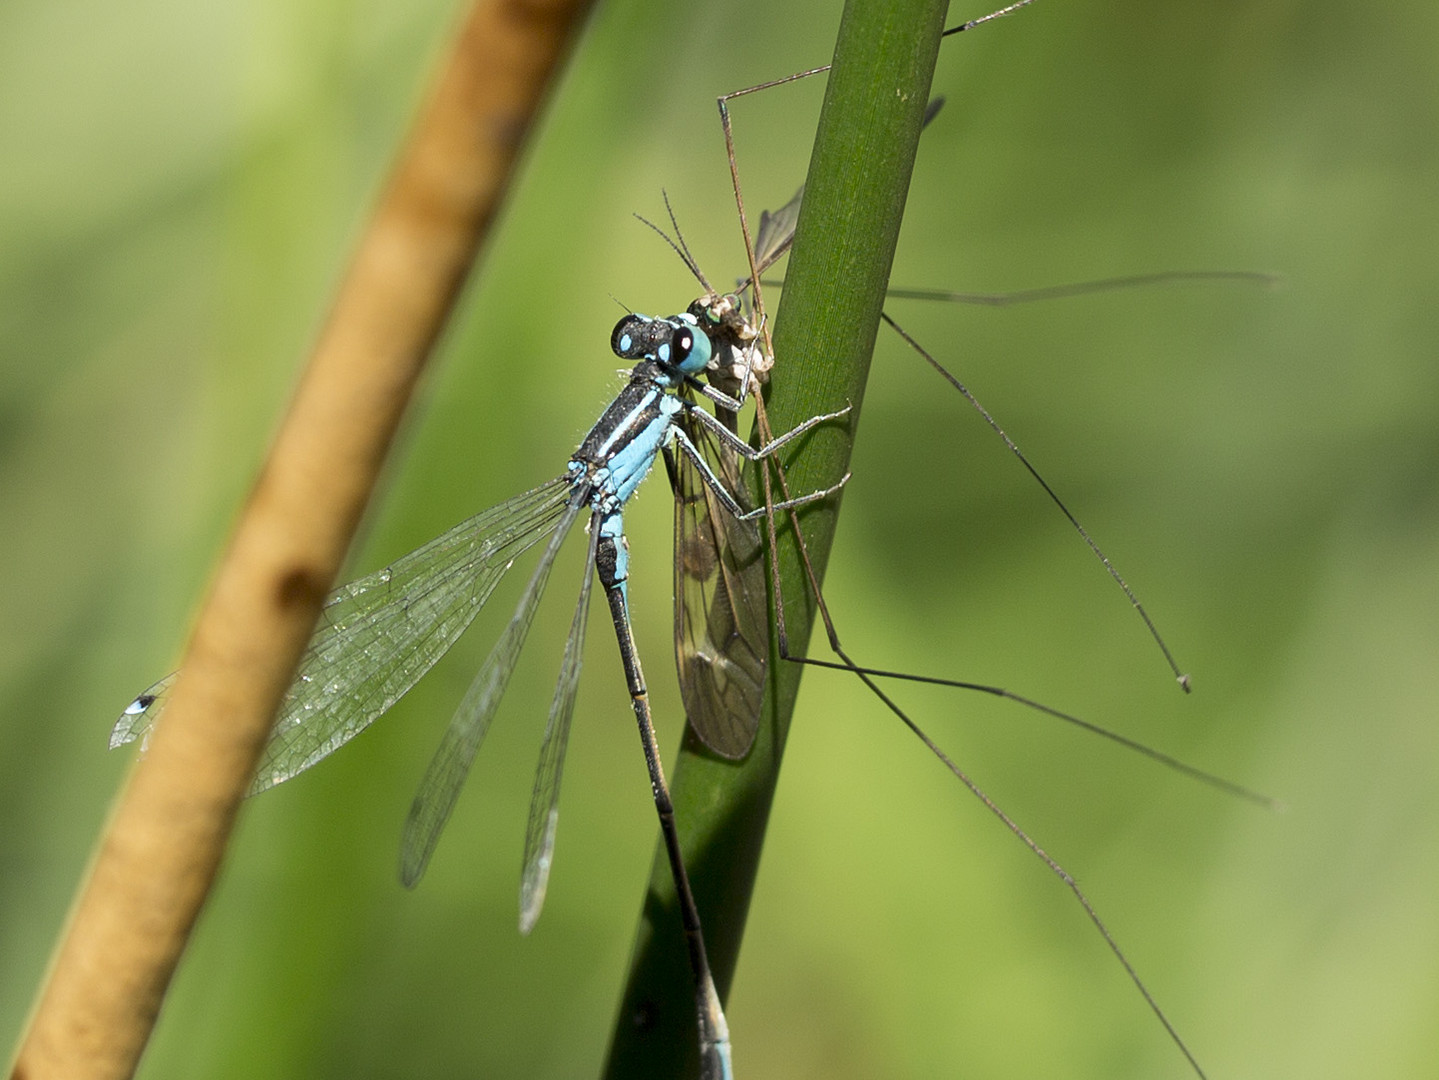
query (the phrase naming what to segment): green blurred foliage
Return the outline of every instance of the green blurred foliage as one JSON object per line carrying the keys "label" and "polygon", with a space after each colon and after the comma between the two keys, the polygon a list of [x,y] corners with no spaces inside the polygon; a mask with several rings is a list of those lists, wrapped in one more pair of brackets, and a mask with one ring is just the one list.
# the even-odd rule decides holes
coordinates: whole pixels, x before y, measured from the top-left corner
{"label": "green blurred foliage", "polygon": [[[945,46],[935,87],[950,103],[925,136],[894,282],[997,291],[1146,271],[1228,267],[1280,271],[1284,288],[1167,287],[999,310],[895,304],[890,309],[968,382],[1066,498],[1145,599],[1197,685],[1184,699],[1104,572],[977,418],[891,337],[881,339],[828,589],[848,645],[863,661],[1001,683],[1287,799],[1285,815],[1262,813],[1003,704],[907,687],[900,694],[933,733],[1083,884],[1213,1077],[1419,1075],[1439,1056],[1439,739],[1432,674],[1439,643],[1439,374],[1436,341],[1439,9],[1409,1],[1368,19],[1335,2],[1160,5],[1042,3]],[[0,592],[0,1032],[16,1035],[127,757],[104,749],[108,724],[133,692],[167,669],[456,10],[448,3],[56,4],[13,0],[0,13]],[[569,615],[574,557],[565,565],[429,878],[411,895],[394,881],[398,829],[423,764],[519,584],[393,716],[324,767],[246,807],[226,869],[181,969],[141,1075],[148,1077],[584,1076],[600,1067],[656,831],[612,643],[593,633],[548,910],[528,941],[514,931],[521,837],[539,732]],[[1184,1076],[1184,1065],[1064,889],[872,702],[838,674],[807,676],[729,1013],[744,1076]],[[682,308],[696,286],[631,212],[659,216],[666,188],[700,262],[717,281],[741,266],[714,95],[827,60],[836,4],[661,4],[602,5],[581,41],[416,410],[352,566],[369,571],[472,512],[553,475],[617,384],[605,339],[622,303],[651,313]],[[778,206],[801,178],[821,86],[801,85],[739,102],[735,115],[750,206]],[[675,745],[679,706],[668,670],[670,505],[659,481],[634,507],[635,605],[666,747]]]}

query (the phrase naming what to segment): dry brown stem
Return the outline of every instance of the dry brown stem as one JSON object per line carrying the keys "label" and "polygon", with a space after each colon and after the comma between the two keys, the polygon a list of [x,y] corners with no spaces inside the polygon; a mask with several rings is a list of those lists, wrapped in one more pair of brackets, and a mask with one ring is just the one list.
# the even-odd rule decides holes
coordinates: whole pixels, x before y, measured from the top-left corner
{"label": "dry brown stem", "polygon": [[12,1068],[12,1080],[105,1080],[133,1075],[180,957],[220,864],[231,827],[273,719],[344,555],[414,385],[505,190],[519,148],[587,0],[479,0],[469,12],[367,229],[263,470],[259,475],[194,629],[178,682],[147,754],[130,777],[99,844]]}

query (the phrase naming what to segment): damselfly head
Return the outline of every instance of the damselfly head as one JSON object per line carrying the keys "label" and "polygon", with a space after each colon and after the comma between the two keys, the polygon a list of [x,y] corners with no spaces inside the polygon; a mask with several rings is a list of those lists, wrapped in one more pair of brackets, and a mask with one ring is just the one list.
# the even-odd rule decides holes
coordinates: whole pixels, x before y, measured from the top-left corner
{"label": "damselfly head", "polygon": [[632,360],[650,360],[679,375],[694,376],[705,370],[713,355],[711,339],[701,328],[697,319],[687,312],[667,318],[654,318],[637,314],[626,315],[616,325],[612,334],[612,350],[622,358]]}

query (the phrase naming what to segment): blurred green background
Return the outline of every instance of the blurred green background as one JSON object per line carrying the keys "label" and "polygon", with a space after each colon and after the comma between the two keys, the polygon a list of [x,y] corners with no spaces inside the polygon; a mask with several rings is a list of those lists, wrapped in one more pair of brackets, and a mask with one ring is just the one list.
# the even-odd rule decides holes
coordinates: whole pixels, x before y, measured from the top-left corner
{"label": "blurred green background", "polygon": [[[1261,812],[1004,704],[906,688],[901,697],[994,797],[1074,872],[1213,1077],[1422,1076],[1439,1056],[1439,735],[1434,674],[1439,653],[1439,8],[1409,1],[1364,16],[1348,4],[1273,2],[1203,4],[1047,3],[944,46],[935,87],[950,103],[924,138],[894,283],[998,291],[1145,271],[1234,266],[1283,272],[1285,288],[1165,287],[998,311],[895,303],[891,310],[974,388],[1131,579],[1196,683],[1186,700],[1102,569],[975,416],[893,339],[882,336],[827,591],[854,654],[867,662],[1001,683],[1288,800],[1287,814]],[[67,3],[9,0],[0,13],[0,1029],[14,1039],[128,756],[104,749],[109,723],[134,692],[167,669],[458,5],[445,2]],[[513,601],[519,581],[395,715],[323,767],[246,807],[226,869],[174,984],[143,1077],[594,1076],[602,1061],[653,850],[654,821],[612,642],[595,628],[567,776],[557,864],[544,917],[528,941],[515,932],[520,842],[540,730],[567,625],[580,545],[572,545],[465,797],[421,889],[407,894],[394,878],[399,824],[440,730]],[[811,672],[803,690],[730,1009],[745,1077],[1182,1077],[1187,1068],[1064,889],[848,679]],[[556,92],[493,244],[465,297],[351,564],[367,572],[481,508],[553,475],[618,384],[606,338],[620,308],[675,311],[697,291],[681,265],[630,213],[661,214],[663,188],[711,278],[737,274],[740,262],[714,95],[828,60],[837,3],[661,4],[601,4]],[[822,86],[747,98],[735,110],[750,206],[778,206],[801,179]],[[637,621],[668,751],[680,710],[669,663],[669,499],[657,480],[632,510]]]}

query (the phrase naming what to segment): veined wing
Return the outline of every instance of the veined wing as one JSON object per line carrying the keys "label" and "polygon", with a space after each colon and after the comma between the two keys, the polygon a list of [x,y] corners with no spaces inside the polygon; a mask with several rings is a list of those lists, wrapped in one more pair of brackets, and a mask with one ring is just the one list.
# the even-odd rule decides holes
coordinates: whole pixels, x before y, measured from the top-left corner
{"label": "veined wing", "polygon": [[560,784],[581,669],[591,587],[594,578],[599,530],[591,528],[581,586],[549,715],[534,784],[527,823],[521,879],[519,927],[522,934],[528,934],[536,923],[544,902],[555,845]]}
{"label": "veined wing", "polygon": [[129,704],[117,720],[110,735],[109,748],[114,749],[138,739],[142,739],[142,750],[147,746],[149,735],[175,681],[178,674],[173,672],[146,689]]}
{"label": "veined wing", "polygon": [[755,264],[757,272],[761,274],[788,251],[793,241],[805,187],[803,183],[788,203],[775,212],[761,211],[759,226],[755,238]]}
{"label": "veined wing", "polygon": [[[571,486],[566,478],[558,478],[472,517],[380,571],[338,588],[325,601],[319,626],[302,658],[295,681],[287,693],[249,793],[253,795],[292,777],[329,755],[386,712],[442,657],[474,619],[514,559],[550,533],[563,515]],[[111,747],[148,735],[175,675],[150,688],[127,707],[112,732]]]}
{"label": "veined wing", "polygon": [[[769,648],[763,551],[757,522],[737,520],[724,508],[685,453],[665,456],[675,494],[675,645],[681,693],[690,724],[705,745],[721,756],[737,760],[748,752],[757,731],[764,692]],[[694,444],[701,448],[714,471],[742,507],[750,503],[735,454],[722,450],[704,427],[680,417],[678,421]]]}
{"label": "veined wing", "polygon": [[407,887],[413,887],[422,876],[504,694],[524,644],[560,547],[592,492],[588,485],[566,485],[563,514],[547,529],[549,539],[511,619],[475,677],[450,722],[413,801],[404,828],[401,845],[401,881]]}

